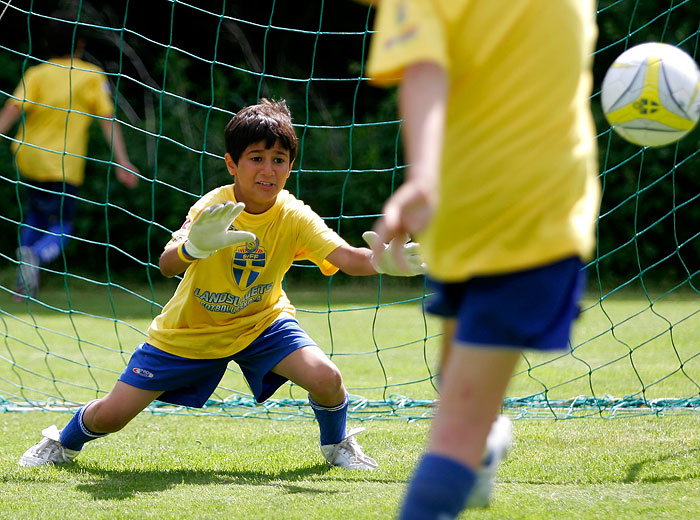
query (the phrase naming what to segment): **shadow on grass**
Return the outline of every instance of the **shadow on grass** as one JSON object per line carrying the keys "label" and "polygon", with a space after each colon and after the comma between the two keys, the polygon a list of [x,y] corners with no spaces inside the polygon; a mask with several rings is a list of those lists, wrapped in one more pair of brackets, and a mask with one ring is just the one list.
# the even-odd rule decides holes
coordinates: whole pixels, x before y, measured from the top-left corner
{"label": "shadow on grass", "polygon": [[[639,474],[647,465],[654,464],[674,459],[680,460],[691,455],[700,453],[700,448],[692,448],[681,452],[655,457],[650,457],[641,461],[634,463],[629,466],[623,482],[627,483],[638,482],[650,483],[669,482],[675,482],[693,479],[700,478],[700,467],[694,465],[690,474],[678,475],[652,476],[639,478]],[[687,471],[682,472],[687,474]]]}
{"label": "shadow on grass", "polygon": [[328,471],[326,466],[320,464],[310,467],[293,469],[276,473],[252,471],[204,470],[166,470],[160,471],[148,470],[144,471],[132,470],[107,470],[87,466],[69,466],[62,469],[69,472],[91,477],[93,481],[77,484],[76,489],[90,494],[95,500],[118,500],[129,499],[138,493],[151,493],[164,491],[178,485],[216,485],[267,486],[276,485],[284,488],[290,493],[321,493],[326,491],[307,486],[301,486],[293,483]]}
{"label": "shadow on grass", "polygon": [[[339,492],[326,487],[314,486],[312,482],[307,485],[299,481],[313,480],[335,470],[324,464],[319,464],[276,472],[262,471],[199,470],[195,469],[171,470],[145,470],[141,471],[137,469],[109,470],[87,465],[73,464],[51,468],[74,476],[81,481],[75,485],[75,489],[89,494],[95,500],[124,500],[133,498],[136,494],[155,493],[166,491],[176,486],[187,485],[201,486],[205,485],[224,486],[234,485],[243,486],[262,486],[283,488],[288,494],[331,494]],[[31,477],[23,475],[21,471],[0,479],[5,482],[16,481],[37,482],[37,474]],[[346,473],[347,477],[337,476],[322,480],[334,480],[346,482],[356,477],[366,478],[365,472]],[[405,483],[400,480],[390,480],[385,482]]]}

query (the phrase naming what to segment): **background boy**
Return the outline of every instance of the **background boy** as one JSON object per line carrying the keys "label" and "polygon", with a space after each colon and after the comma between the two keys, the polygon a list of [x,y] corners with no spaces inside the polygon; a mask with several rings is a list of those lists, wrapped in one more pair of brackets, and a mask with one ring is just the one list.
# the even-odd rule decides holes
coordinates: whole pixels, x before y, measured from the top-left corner
{"label": "background boy", "polygon": [[39,287],[39,266],[47,264],[58,257],[73,231],[78,191],[83,184],[90,125],[97,117],[106,143],[113,149],[116,179],[129,188],[136,187],[138,170],[130,161],[119,125],[114,121],[114,105],[105,73],[100,67],[81,59],[86,41],[78,35],[74,36],[74,23],[57,19],[43,21],[37,31],[47,54],[52,57],[47,61],[26,70],[22,79],[0,113],[0,134],[5,134],[21,119],[20,125],[12,147],[17,167],[26,187],[26,212],[20,235],[20,246],[17,250],[18,267],[15,292],[17,297],[21,295],[37,296]]}
{"label": "background boy", "polygon": [[296,155],[297,141],[286,103],[261,100],[260,104],[244,108],[235,115],[226,127],[226,166],[236,183],[214,189],[192,206],[181,229],[175,232],[160,259],[161,272],[168,278],[186,271],[173,297],[151,325],[147,342],[139,345],[111,393],[83,406],[60,433],[55,426],[43,430],[44,439],[21,456],[20,465],[71,462],[86,442],[121,429],[155,399],[174,404],[201,407],[216,388],[230,360],[239,364],[258,403],[265,401],[287,379],[309,391],[309,401],[319,423],[322,452],[329,464],[352,469],[373,470],[378,464],[365,454],[353,436],[363,429],[346,432],[348,399],[339,369],[300,327],[294,316],[295,310],[282,289],[282,279],[294,260],[312,260],[328,276],[340,270],[352,275],[388,274],[411,275],[422,272],[422,265],[413,245],[396,240],[390,247],[401,249],[403,268],[395,266],[392,251],[376,255],[370,249],[352,247],[336,234],[310,208],[283,189]]}
{"label": "background boy", "polygon": [[583,288],[582,259],[592,254],[599,197],[594,130],[589,103],[592,82],[591,65],[596,34],[594,1],[590,0],[380,0],[370,55],[368,75],[380,84],[401,81],[400,110],[408,168],[406,181],[385,204],[384,217],[374,226],[381,243],[405,233],[419,233],[430,277],[435,281],[437,296],[430,309],[445,319],[446,359],[442,366],[439,410],[433,420],[427,454],[419,461],[400,514],[402,519],[454,519],[464,506],[488,505],[495,470],[510,442],[509,420],[494,422],[522,348],[546,350],[566,348],[571,324],[578,312],[577,301]]}

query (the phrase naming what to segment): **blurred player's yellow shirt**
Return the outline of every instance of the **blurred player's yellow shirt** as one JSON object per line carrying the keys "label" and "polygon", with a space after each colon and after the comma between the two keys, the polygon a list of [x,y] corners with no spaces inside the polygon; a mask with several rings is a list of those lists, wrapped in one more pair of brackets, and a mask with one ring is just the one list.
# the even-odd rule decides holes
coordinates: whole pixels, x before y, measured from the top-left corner
{"label": "blurred player's yellow shirt", "polygon": [[[324,274],[332,275],[339,270],[325,259],[332,251],[347,243],[326,225],[312,209],[283,189],[272,208],[261,214],[241,213],[234,222],[235,229],[253,232],[258,240],[254,243],[247,243],[222,249],[206,259],[196,261],[189,266],[174,295],[150,326],[148,342],[160,349],[179,356],[194,359],[222,358],[234,354],[249,345],[270,325],[281,317],[295,314],[295,310],[282,288],[282,279],[294,260],[309,260],[318,265]],[[193,205],[182,228],[174,233],[166,248],[186,239],[190,225],[205,207],[230,200],[236,202],[232,184],[211,191]]]}
{"label": "blurred player's yellow shirt", "polygon": [[421,62],[436,62],[449,73],[450,87],[438,209],[429,227],[420,237],[431,276],[442,281],[460,281],[475,275],[495,274],[534,267],[573,255],[588,257],[594,248],[594,224],[600,202],[595,137],[589,102],[592,84],[591,62],[597,33],[593,0],[380,0],[367,72],[374,82],[381,85],[398,83],[406,67]]}
{"label": "blurred player's yellow shirt", "polygon": [[65,171],[65,181],[76,186],[82,185],[84,179],[85,159],[88,142],[88,129],[95,115],[109,118],[113,116],[114,105],[110,98],[109,84],[101,68],[79,59],[58,58],[28,69],[9,102],[20,106],[24,111],[16,139],[22,143],[12,142],[12,149],[16,154],[18,168],[27,179],[46,182],[63,181]]}

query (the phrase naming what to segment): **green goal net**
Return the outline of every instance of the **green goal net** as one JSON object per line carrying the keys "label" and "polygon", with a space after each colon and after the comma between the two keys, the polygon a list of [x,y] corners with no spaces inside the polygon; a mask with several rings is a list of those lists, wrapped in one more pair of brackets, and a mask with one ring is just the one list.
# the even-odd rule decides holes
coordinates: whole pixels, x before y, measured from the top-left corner
{"label": "green goal net", "polygon": [[[213,187],[232,182],[223,164],[223,129],[233,112],[264,97],[288,100],[301,148],[286,188],[313,208],[353,246],[380,215],[383,202],[401,182],[404,166],[395,91],[369,87],[364,69],[374,13],[372,8],[349,0],[293,2],[289,0],[238,2],[216,0],[117,2],[0,0],[0,94],[5,103],[29,69],[52,57],[42,42],[42,22],[60,17],[72,30],[72,41],[86,40],[84,59],[101,66],[112,88],[113,120],[122,129],[132,163],[139,169],[140,184],[132,191],[115,182],[115,154],[93,123],[87,154],[86,182],[72,198],[78,217],[58,258],[40,267],[41,289],[35,298],[18,297],[16,271],[28,262],[17,251],[21,230],[37,225],[27,220],[27,180],[19,174],[9,143],[22,141],[15,126],[0,139],[0,232],[0,411],[54,410],[71,412],[87,401],[107,394],[151,322],[172,294],[178,280],[165,280],[158,271],[158,258],[173,229],[179,228],[190,205]],[[598,5],[599,40],[595,56],[595,84],[592,100],[598,131],[602,196],[596,256],[586,266],[590,284],[568,351],[557,354],[524,353],[503,405],[509,415],[528,418],[612,417],[634,414],[693,413],[700,407],[700,298],[697,275],[700,265],[700,149],[697,130],[675,145],[655,149],[634,147],[612,133],[600,113],[600,83],[608,65],[626,48],[647,41],[664,41],[698,56],[700,4],[692,1],[599,0]],[[312,265],[300,263],[291,269],[284,283],[302,325],[340,368],[351,397],[350,418],[363,420],[418,419],[432,416],[442,338],[439,321],[423,312],[430,292],[422,279],[324,277]],[[280,419],[313,418],[304,390],[287,383],[265,404],[256,404],[237,366],[233,364],[203,410],[152,404],[148,412]]]}

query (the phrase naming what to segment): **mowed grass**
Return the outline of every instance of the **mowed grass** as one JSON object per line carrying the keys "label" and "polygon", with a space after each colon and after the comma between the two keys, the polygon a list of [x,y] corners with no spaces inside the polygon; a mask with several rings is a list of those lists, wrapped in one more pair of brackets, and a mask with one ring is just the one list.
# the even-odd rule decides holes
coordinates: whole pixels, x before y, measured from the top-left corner
{"label": "mowed grass", "polygon": [[[389,519],[395,516],[405,484],[422,449],[429,422],[371,421],[360,439],[369,454],[375,456],[381,466],[372,474],[325,467],[318,450],[316,425],[310,421],[275,422],[267,420],[141,415],[119,433],[90,443],[72,466],[21,468],[15,464],[22,451],[40,439],[40,429],[51,423],[64,424],[68,414],[31,412],[25,414],[7,413],[0,416],[0,519],[71,518],[278,519]],[[491,508],[464,512],[459,518],[548,520],[573,519],[695,519],[700,508],[700,426],[698,416],[649,417],[545,421],[515,420],[516,443],[501,468]]]}
{"label": "mowed grass", "polygon": [[[508,396],[535,400],[563,401],[581,396],[603,399],[630,396],[636,399],[697,398],[700,393],[700,350],[695,339],[700,337],[700,296],[689,292],[657,299],[643,294],[618,294],[600,301],[591,295],[583,301],[583,311],[572,332],[572,352],[548,353],[526,352],[510,385]],[[0,295],[0,328],[0,396],[13,402],[38,402],[55,401],[81,403],[108,393],[136,345],[146,339],[145,330],[172,294],[175,283],[162,283],[154,287],[108,287],[72,280],[67,285],[57,284],[42,291],[41,302],[13,303],[8,295]],[[371,401],[396,401],[406,397],[420,402],[435,398],[436,367],[442,340],[439,320],[422,312],[423,285],[380,282],[375,277],[352,284],[347,279],[332,283],[288,282],[287,291],[298,310],[297,316],[302,325],[342,371],[346,386],[352,395]],[[228,400],[249,396],[249,389],[236,364],[232,364],[213,398]],[[294,385],[284,385],[274,398],[304,400],[307,393]]]}
{"label": "mowed grass", "polygon": [[[107,288],[73,280],[66,286],[51,286],[42,291],[40,302],[14,302],[5,295],[0,318],[0,331],[5,337],[0,346],[0,366],[5,370],[0,375],[0,395],[12,401],[41,402],[50,399],[80,403],[108,392],[126,364],[135,346],[146,339],[145,333],[152,319],[171,296],[175,284],[159,284],[152,295],[149,288]],[[382,288],[380,294],[378,282],[368,281],[356,287],[344,285],[340,288],[315,283],[313,289],[304,283],[288,284],[288,293],[298,309],[297,317],[309,334],[340,368],[350,393],[372,400],[384,400],[396,395],[425,400],[434,398],[434,370],[440,346],[439,325],[435,319],[422,316],[420,298],[425,294],[421,285]],[[236,364],[232,364],[214,398],[221,400],[249,395],[249,389]],[[288,384],[277,393],[276,398],[306,399],[306,391]]]}
{"label": "mowed grass", "polygon": [[[52,423],[62,427],[71,414],[52,412],[0,413],[0,518],[132,518],[393,519],[412,469],[423,449],[430,420],[355,420],[363,414],[353,414],[350,426],[366,426],[359,440],[381,467],[371,474],[326,467],[318,449],[318,426],[311,420],[281,413],[277,419],[240,418],[247,412],[231,408],[220,415],[201,417],[180,409],[176,415],[144,412],[122,431],[89,444],[73,466],[18,468],[17,461],[22,452],[41,438],[40,430]],[[516,444],[500,471],[496,493],[490,509],[464,512],[460,518],[509,519],[597,519],[696,518],[700,509],[700,417],[697,413],[617,417],[552,420],[568,416],[567,409],[526,413],[520,409],[523,418],[515,421]],[[9,402],[83,402],[108,392],[159,307],[172,294],[173,284],[125,290],[71,282],[68,287],[48,284],[39,303],[15,303],[1,294],[0,397]],[[546,389],[549,399],[567,399],[580,395],[697,398],[699,375],[697,338],[700,334],[697,294],[672,295],[651,304],[647,296],[625,294],[599,302],[587,297],[573,335],[574,352],[566,355],[526,354],[508,391],[509,396],[536,395]],[[440,342],[438,321],[421,313],[421,285],[381,285],[375,279],[358,284],[288,284],[302,324],[341,368],[351,393],[378,401],[397,394],[419,399],[435,398],[434,377]],[[221,399],[248,394],[245,383],[233,365],[215,396]],[[273,398],[304,399],[305,393],[296,386],[284,386]],[[430,415],[430,408],[414,414]]]}

